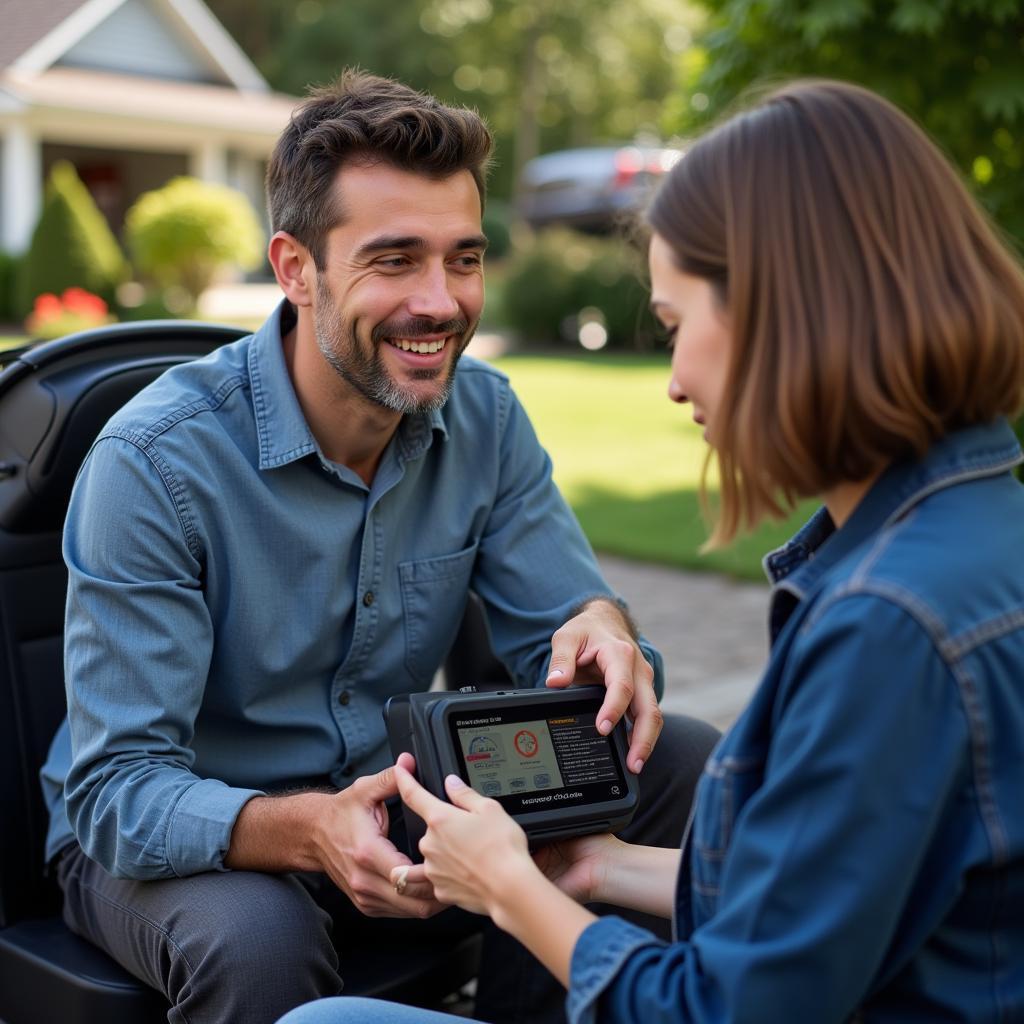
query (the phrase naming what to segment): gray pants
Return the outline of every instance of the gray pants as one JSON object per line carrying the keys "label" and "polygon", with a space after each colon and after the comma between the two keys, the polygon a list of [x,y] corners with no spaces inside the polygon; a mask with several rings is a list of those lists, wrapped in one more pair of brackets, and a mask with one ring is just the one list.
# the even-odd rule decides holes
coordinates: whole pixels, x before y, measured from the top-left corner
{"label": "gray pants", "polygon": [[[345,972],[344,946],[369,934],[383,945],[389,935],[408,935],[412,928],[441,942],[480,929],[481,918],[451,909],[426,922],[364,918],[323,875],[214,872],[184,878],[141,882],[113,878],[74,846],[62,854],[58,877],[64,893],[64,918],[70,929],[100,947],[132,973],[168,996],[170,1024],[270,1024],[290,1009],[312,999],[339,994]],[[665,729],[641,777],[639,811],[621,838],[638,844],[668,847],[679,846],[697,778],[718,734],[713,728],[691,718],[667,717]],[[476,1009],[477,1018],[497,1024],[555,1024],[564,1020],[564,990],[521,945],[488,924],[485,933]],[[615,910],[667,938],[668,922]]]}

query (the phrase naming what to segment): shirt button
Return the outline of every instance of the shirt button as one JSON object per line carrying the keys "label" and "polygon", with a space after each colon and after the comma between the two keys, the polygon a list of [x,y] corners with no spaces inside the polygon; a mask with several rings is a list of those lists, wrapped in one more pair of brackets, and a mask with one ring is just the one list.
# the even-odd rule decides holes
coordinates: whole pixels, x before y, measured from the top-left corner
{"label": "shirt button", "polygon": [[341,774],[345,777],[351,777],[355,772],[355,768],[350,765],[346,765],[342,770]]}
{"label": "shirt button", "polygon": [[367,590],[364,594],[362,599],[364,606],[368,607],[372,606],[375,600],[375,596],[372,590]]}
{"label": "shirt button", "polygon": [[346,706],[350,703],[351,697],[350,691],[344,689],[339,695],[338,701],[342,706]]}

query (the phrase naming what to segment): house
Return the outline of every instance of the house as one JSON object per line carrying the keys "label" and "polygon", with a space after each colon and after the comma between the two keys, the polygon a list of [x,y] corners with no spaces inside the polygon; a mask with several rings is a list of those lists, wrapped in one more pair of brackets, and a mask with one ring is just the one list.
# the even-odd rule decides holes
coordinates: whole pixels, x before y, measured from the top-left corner
{"label": "house", "polygon": [[3,0],[0,54],[0,249],[17,254],[27,248],[40,211],[45,180],[54,161],[71,160],[115,231],[119,231],[126,211],[139,195],[182,173],[231,185],[247,194],[258,211],[264,210],[262,183],[266,160],[298,99],[275,93],[201,0]]}

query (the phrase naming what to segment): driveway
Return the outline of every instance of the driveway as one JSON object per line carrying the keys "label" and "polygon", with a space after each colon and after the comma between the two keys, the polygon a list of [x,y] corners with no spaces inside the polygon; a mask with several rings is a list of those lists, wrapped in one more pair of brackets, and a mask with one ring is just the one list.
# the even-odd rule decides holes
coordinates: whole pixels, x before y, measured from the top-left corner
{"label": "driveway", "polygon": [[666,690],[662,705],[665,711],[686,713],[710,722],[720,729],[728,727],[743,708],[758,681],[768,653],[767,616],[769,585],[737,581],[711,573],[694,573],[635,562],[601,554],[597,557],[609,583],[627,602],[644,635],[656,645],[665,658]]}

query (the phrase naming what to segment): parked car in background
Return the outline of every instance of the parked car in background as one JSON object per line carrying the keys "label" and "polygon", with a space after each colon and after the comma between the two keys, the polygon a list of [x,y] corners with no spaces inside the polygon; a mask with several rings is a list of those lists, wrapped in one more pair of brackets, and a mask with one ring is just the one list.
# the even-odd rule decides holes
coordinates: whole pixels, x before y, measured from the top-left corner
{"label": "parked car in background", "polygon": [[570,149],[550,153],[528,161],[521,172],[516,204],[520,215],[532,227],[561,224],[586,231],[603,232],[612,230],[623,217],[639,209],[660,178],[682,155],[680,149],[624,145]]}

